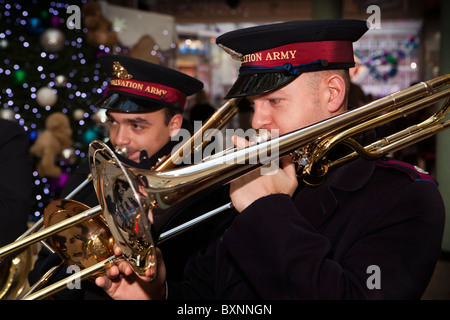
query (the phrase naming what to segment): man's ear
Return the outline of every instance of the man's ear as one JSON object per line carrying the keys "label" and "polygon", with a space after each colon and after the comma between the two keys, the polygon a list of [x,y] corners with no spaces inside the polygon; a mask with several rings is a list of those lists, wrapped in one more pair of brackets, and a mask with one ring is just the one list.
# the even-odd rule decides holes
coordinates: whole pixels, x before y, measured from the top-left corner
{"label": "man's ear", "polygon": [[172,137],[176,136],[178,132],[182,125],[183,120],[183,116],[180,114],[175,114],[171,119],[169,123],[170,135]]}
{"label": "man's ear", "polygon": [[344,79],[338,74],[332,74],[325,79],[327,86],[328,90],[328,94],[327,108],[330,113],[335,113],[341,110],[341,107],[344,102],[345,98],[346,88]]}

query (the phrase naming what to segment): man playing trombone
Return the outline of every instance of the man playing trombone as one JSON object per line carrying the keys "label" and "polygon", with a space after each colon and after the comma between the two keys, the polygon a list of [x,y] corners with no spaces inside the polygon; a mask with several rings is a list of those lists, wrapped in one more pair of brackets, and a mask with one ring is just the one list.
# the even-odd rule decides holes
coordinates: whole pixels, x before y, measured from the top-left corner
{"label": "man playing trombone", "polygon": [[[155,64],[125,56],[109,55],[100,57],[99,61],[103,69],[111,78],[104,97],[97,103],[97,107],[105,109],[109,124],[109,145],[114,149],[121,149],[127,151],[117,156],[128,166],[145,169],[152,169],[164,156],[169,155],[178,142],[173,139],[181,128],[186,129],[182,114],[188,96],[197,92],[203,88],[203,83],[183,73]],[[172,274],[175,278],[179,278],[184,265],[184,260],[197,249],[195,241],[187,242],[184,235],[173,241],[169,241],[162,246],[166,248],[168,262],[168,266],[173,266]],[[85,281],[82,290],[65,290],[55,295],[57,299],[100,299],[108,296],[91,282]],[[43,250],[29,278],[31,283],[36,282],[50,267],[59,263],[60,259],[56,253],[49,255]],[[62,192],[63,197],[78,186],[90,173],[89,163],[85,162],[75,173]],[[88,187],[81,190],[74,199],[91,207],[98,205],[98,198],[91,182]],[[61,278],[67,278],[68,274],[64,269],[52,278],[52,282]],[[191,241],[193,236],[202,239],[202,233],[196,230],[194,235],[189,236]],[[178,225],[180,221],[175,221],[173,225]],[[206,243],[203,238],[199,244]]]}
{"label": "man playing trombone", "polygon": [[[109,269],[105,276],[96,278],[96,283],[115,299],[325,299],[419,299],[426,288],[440,254],[445,214],[442,198],[433,179],[413,166],[386,159],[370,161],[360,158],[329,172],[324,182],[315,186],[306,185],[297,179],[296,165],[289,156],[280,159],[280,168],[273,174],[261,175],[258,169],[230,182],[230,194],[233,205],[239,213],[226,231],[203,252],[190,260],[185,270],[183,281],[176,283],[165,278],[169,273],[159,256],[156,280],[146,282],[153,276],[138,277],[127,262]],[[348,69],[354,66],[352,43],[360,38],[367,30],[366,22],[354,20],[296,21],[255,27],[229,32],[217,38],[217,44],[241,62],[239,77],[225,98],[245,97],[254,107],[253,128],[279,132],[280,136],[342,114],[347,110],[348,89],[350,83]],[[344,147],[330,151],[326,160],[333,161],[349,151]],[[244,148],[248,142],[236,137],[235,142],[239,148]],[[367,133],[359,138],[367,138]]]}

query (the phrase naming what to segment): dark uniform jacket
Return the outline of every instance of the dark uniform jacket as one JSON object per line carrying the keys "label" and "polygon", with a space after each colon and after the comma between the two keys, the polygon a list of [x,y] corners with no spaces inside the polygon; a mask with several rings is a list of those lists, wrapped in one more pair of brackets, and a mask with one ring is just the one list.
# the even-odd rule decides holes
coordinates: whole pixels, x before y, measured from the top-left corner
{"label": "dark uniform jacket", "polygon": [[273,194],[257,200],[237,216],[222,236],[202,253],[190,261],[186,269],[184,283],[169,282],[168,299],[386,299],[419,299],[427,286],[440,253],[445,213],[442,199],[434,181],[411,166],[393,161],[368,161],[359,159],[331,172],[325,182],[318,187],[301,187],[292,199],[287,195]]}
{"label": "dark uniform jacket", "polygon": [[31,159],[28,152],[28,138],[26,132],[17,123],[4,119],[0,119],[0,220],[0,246],[6,245],[14,241],[23,233],[27,230],[27,222],[30,211],[30,204],[32,188],[32,170]]}

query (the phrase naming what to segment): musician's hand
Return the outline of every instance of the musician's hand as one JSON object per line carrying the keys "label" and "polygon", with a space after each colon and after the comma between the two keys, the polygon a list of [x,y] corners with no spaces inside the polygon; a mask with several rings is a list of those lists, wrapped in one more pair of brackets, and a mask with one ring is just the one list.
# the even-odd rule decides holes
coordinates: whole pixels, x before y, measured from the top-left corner
{"label": "musician's hand", "polygon": [[[104,276],[97,277],[95,281],[96,285],[104,289],[106,293],[116,300],[164,300],[166,296],[166,286],[165,284],[166,272],[161,251],[156,248],[157,256],[157,274],[155,279],[150,282],[152,275],[150,270],[147,270],[145,276],[138,276],[128,262],[122,262],[109,268]],[[118,256],[122,254],[121,250],[116,246],[114,249],[114,253]]]}
{"label": "musician's hand", "polygon": [[[230,195],[234,206],[238,212],[243,211],[248,206],[256,200],[260,198],[271,194],[282,193],[292,196],[298,184],[295,167],[290,157],[284,157],[280,159],[280,166],[276,166],[273,162],[263,167],[259,170],[255,170],[239,178],[232,181],[230,185]],[[233,137],[235,145],[239,148],[243,148],[248,145],[248,141],[243,138],[237,137]]]}

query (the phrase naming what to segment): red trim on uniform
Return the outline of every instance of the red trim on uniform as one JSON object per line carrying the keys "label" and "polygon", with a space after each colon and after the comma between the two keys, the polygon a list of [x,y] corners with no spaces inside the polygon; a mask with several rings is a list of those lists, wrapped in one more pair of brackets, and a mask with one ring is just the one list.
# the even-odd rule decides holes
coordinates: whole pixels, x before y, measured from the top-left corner
{"label": "red trim on uniform", "polygon": [[241,62],[242,66],[259,66],[266,67],[281,66],[287,63],[294,65],[307,63],[321,59],[322,60],[326,60],[330,63],[350,63],[354,62],[353,51],[353,46],[351,41],[320,41],[316,42],[307,42],[290,44],[258,52],[245,55]]}
{"label": "red trim on uniform", "polygon": [[384,167],[393,168],[402,171],[408,175],[409,175],[412,180],[415,181],[427,181],[431,182],[436,183],[436,182],[429,174],[418,167],[411,164],[406,163],[399,161],[391,159],[388,160],[380,161],[376,163],[377,166]]}
{"label": "red trim on uniform", "polygon": [[148,82],[130,79],[118,79],[120,78],[112,78],[110,83],[107,87],[108,90],[111,90],[125,92],[151,98],[173,104],[177,102],[180,108],[184,108],[187,96],[180,91],[174,88],[162,85],[162,84]]}

